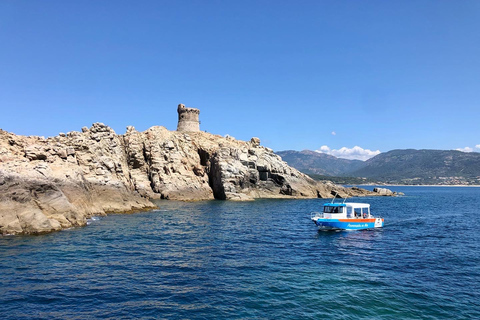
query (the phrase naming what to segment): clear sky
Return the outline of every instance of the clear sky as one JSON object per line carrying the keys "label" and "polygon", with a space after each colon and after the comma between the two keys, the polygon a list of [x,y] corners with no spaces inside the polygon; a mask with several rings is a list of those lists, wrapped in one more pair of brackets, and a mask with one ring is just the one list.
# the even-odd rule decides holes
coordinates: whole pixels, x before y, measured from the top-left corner
{"label": "clear sky", "polygon": [[248,141],[253,135],[259,137],[264,145],[278,151],[307,149],[339,154],[365,150],[385,152],[394,149],[453,149],[469,147],[468,151],[480,151],[480,1],[423,0],[405,1],[264,1],[178,1],[45,0],[41,1],[0,0],[0,128],[17,134],[51,136],[103,121],[121,135],[130,124],[142,131],[159,124],[171,130],[176,130],[178,103],[200,109],[201,130]]}

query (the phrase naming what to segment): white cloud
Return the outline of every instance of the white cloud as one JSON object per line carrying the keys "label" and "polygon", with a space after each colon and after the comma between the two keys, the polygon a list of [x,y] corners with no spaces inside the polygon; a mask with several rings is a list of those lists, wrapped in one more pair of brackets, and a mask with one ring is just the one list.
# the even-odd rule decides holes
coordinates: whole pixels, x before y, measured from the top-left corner
{"label": "white cloud", "polygon": [[480,149],[480,144],[477,144],[475,147],[475,148]]}
{"label": "white cloud", "polygon": [[368,149],[364,149],[358,146],[354,146],[353,148],[349,148],[343,147],[339,149],[331,149],[325,145],[320,147],[316,152],[323,153],[335,156],[339,158],[349,159],[351,160],[355,159],[360,160],[367,160],[381,153],[379,150],[373,151]]}
{"label": "white cloud", "polygon": [[463,148],[459,148],[455,149],[458,151],[467,152],[473,152],[473,148],[469,147],[465,147]]}
{"label": "white cloud", "polygon": [[316,151],[321,153],[325,153],[329,154],[330,150],[330,148],[328,146],[324,145],[325,146],[321,146],[319,150],[316,150]]}
{"label": "white cloud", "polygon": [[335,136],[337,134],[335,133],[337,132],[333,131],[330,133]]}

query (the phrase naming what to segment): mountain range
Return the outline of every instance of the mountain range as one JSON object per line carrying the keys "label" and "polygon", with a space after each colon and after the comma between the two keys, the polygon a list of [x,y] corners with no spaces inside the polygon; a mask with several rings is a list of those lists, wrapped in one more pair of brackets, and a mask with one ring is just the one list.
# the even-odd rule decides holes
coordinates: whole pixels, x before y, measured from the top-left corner
{"label": "mountain range", "polygon": [[342,159],[329,155],[308,150],[298,151],[289,150],[277,152],[288,164],[307,174],[334,177],[346,177],[367,178],[372,181],[395,184],[429,184],[442,185],[463,184],[467,185],[480,184],[480,153],[474,152],[469,153],[453,150],[432,150],[424,149],[420,150],[410,149],[394,150],[382,153],[366,161]]}
{"label": "mountain range", "polygon": [[291,150],[275,152],[285,161],[296,169],[308,174],[313,174],[329,176],[343,176],[364,166],[364,161],[343,159],[330,155],[309,150],[298,151]]}

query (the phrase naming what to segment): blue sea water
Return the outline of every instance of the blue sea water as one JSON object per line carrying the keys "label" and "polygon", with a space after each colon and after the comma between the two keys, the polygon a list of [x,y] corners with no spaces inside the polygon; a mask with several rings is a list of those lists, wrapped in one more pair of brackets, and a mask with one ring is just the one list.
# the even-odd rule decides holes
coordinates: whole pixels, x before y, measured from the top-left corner
{"label": "blue sea water", "polygon": [[372,213],[385,217],[385,228],[374,230],[331,232],[318,231],[310,219],[310,212],[318,210],[325,200],[260,200],[253,202],[186,202],[162,201],[158,210],[130,215],[112,215],[95,219],[87,226],[39,236],[0,237],[0,319],[301,319],[480,319],[480,188],[458,187],[391,187],[406,194],[402,197],[378,197],[354,199],[371,203]]}

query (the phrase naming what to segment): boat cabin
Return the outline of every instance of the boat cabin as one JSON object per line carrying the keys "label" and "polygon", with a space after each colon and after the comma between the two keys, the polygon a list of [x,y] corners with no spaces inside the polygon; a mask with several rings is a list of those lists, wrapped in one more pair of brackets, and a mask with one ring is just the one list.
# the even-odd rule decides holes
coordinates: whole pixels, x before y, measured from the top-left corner
{"label": "boat cabin", "polygon": [[323,217],[333,219],[365,219],[371,217],[370,212],[370,204],[362,203],[325,203],[323,209]]}

